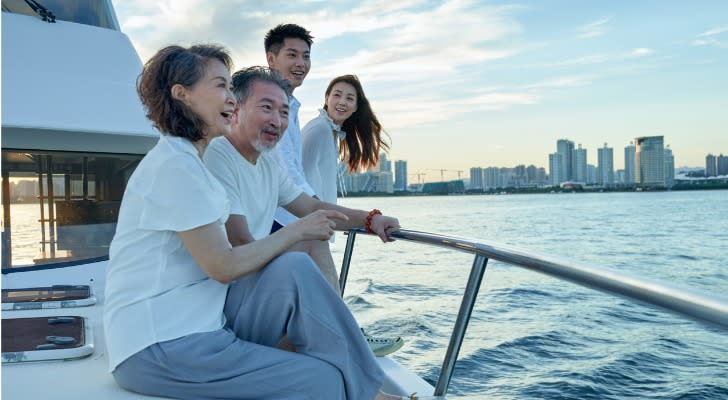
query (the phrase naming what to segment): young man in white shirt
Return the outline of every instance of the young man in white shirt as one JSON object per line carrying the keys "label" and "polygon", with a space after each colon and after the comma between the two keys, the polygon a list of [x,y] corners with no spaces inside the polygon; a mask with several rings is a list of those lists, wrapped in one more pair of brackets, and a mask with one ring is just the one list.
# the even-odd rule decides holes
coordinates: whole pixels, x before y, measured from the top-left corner
{"label": "young man in white shirt", "polygon": [[[298,117],[300,103],[293,95],[293,91],[301,86],[311,68],[311,60],[310,55],[313,38],[308,30],[302,27],[294,24],[277,25],[267,33],[264,42],[268,66],[279,73],[290,85],[288,127],[273,152],[278,162],[287,172],[293,183],[299,186],[310,196],[314,196],[315,192],[306,180],[302,165],[302,146],[300,125]],[[278,208],[275,215],[275,221],[272,231],[295,221],[296,217],[283,208]]]}
{"label": "young man in white shirt", "polygon": [[[293,95],[293,91],[301,86],[311,68],[311,47],[313,43],[313,37],[307,29],[295,24],[281,24],[268,31],[264,40],[264,44],[268,66],[279,73],[290,84],[288,126],[274,151],[274,155],[279,164],[286,170],[291,180],[307,194],[315,198],[320,198],[307,181],[302,163],[302,137],[298,113],[301,104]],[[310,255],[337,292],[339,291],[336,269],[328,243],[315,241],[297,243],[291,250],[304,252]],[[386,354],[401,347],[401,338],[375,338],[365,334],[370,345],[376,354]],[[295,216],[282,207],[278,207],[276,211],[271,229],[271,233],[296,220]]]}

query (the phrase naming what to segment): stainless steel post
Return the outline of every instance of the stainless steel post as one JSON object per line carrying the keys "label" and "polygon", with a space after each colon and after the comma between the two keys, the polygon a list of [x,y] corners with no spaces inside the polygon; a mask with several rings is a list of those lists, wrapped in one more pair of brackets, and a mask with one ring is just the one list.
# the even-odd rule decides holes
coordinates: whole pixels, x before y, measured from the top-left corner
{"label": "stainless steel post", "polygon": [[481,255],[476,255],[471,270],[461,304],[442,366],[434,394],[436,396],[444,396],[447,391],[462,343],[472,312],[486,267],[488,259]]}

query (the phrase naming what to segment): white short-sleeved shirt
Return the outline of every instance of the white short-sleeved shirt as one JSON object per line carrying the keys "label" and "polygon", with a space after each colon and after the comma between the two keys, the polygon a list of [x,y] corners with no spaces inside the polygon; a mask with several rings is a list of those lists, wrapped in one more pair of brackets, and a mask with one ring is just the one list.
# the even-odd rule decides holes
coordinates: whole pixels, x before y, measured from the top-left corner
{"label": "white short-sleeved shirt", "polygon": [[207,277],[192,258],[177,233],[216,222],[225,235],[224,224],[229,214],[229,206],[225,190],[204,165],[192,143],[184,138],[162,135],[156,145],[143,159],[130,178],[122,200],[116,232],[111,244],[105,294],[104,324],[111,372],[124,360],[152,344],[174,339],[195,333],[221,329],[225,322],[223,311],[227,286]]}
{"label": "white short-sleeved shirt", "polygon": [[[313,197],[314,191],[306,180],[302,165],[302,152],[301,133],[298,112],[301,104],[295,97],[289,96],[289,122],[286,130],[273,151],[274,158],[287,173],[292,182],[301,187],[304,192]],[[294,222],[298,219],[295,216],[284,209],[279,207],[276,211],[274,217],[277,222],[284,226]]]}
{"label": "white short-sleeved shirt", "polygon": [[250,232],[254,239],[258,240],[269,235],[276,207],[286,205],[293,201],[302,193],[302,189],[291,181],[288,175],[274,159],[270,153],[262,153],[255,164],[251,163],[239,153],[226,137],[214,138],[204,153],[204,162],[224,187],[230,200],[230,214],[241,215],[245,217]]}

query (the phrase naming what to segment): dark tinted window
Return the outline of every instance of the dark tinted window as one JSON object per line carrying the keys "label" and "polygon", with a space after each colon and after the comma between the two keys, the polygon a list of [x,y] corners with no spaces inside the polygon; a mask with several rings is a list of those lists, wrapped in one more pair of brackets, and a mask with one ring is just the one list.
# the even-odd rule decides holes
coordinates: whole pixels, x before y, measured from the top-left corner
{"label": "dark tinted window", "polygon": [[118,155],[83,153],[49,152],[30,152],[2,150],[2,204],[3,208],[2,229],[2,269],[96,258],[108,256],[109,245],[115,231],[119,208],[126,184],[142,155]]}

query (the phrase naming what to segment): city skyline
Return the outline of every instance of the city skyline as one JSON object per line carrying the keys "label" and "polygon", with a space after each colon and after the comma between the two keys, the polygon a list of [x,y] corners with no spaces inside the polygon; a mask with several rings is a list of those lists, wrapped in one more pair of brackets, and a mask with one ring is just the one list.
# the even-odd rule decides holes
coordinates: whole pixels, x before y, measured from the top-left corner
{"label": "city skyline", "polygon": [[[637,136],[663,136],[674,152],[676,166],[703,167],[706,154],[728,152],[728,99],[728,51],[728,1],[673,2],[667,1],[573,3],[565,1],[460,1],[273,2],[179,0],[172,2],[113,1],[119,21],[144,61],[159,48],[172,43],[216,42],[231,48],[236,68],[265,63],[261,40],[268,29],[279,23],[299,23],[315,35],[311,73],[295,94],[303,104],[299,116],[304,125],[322,105],[325,86],[335,75],[357,73],[375,110],[392,140],[391,160],[408,160],[409,173],[426,173],[425,181],[440,181],[440,173],[432,170],[468,171],[471,166],[513,166],[521,164],[547,167],[555,140],[567,138],[589,150],[589,159],[596,159],[596,149],[607,143],[618,153]],[[615,157],[615,170],[624,168],[622,157]]]}

